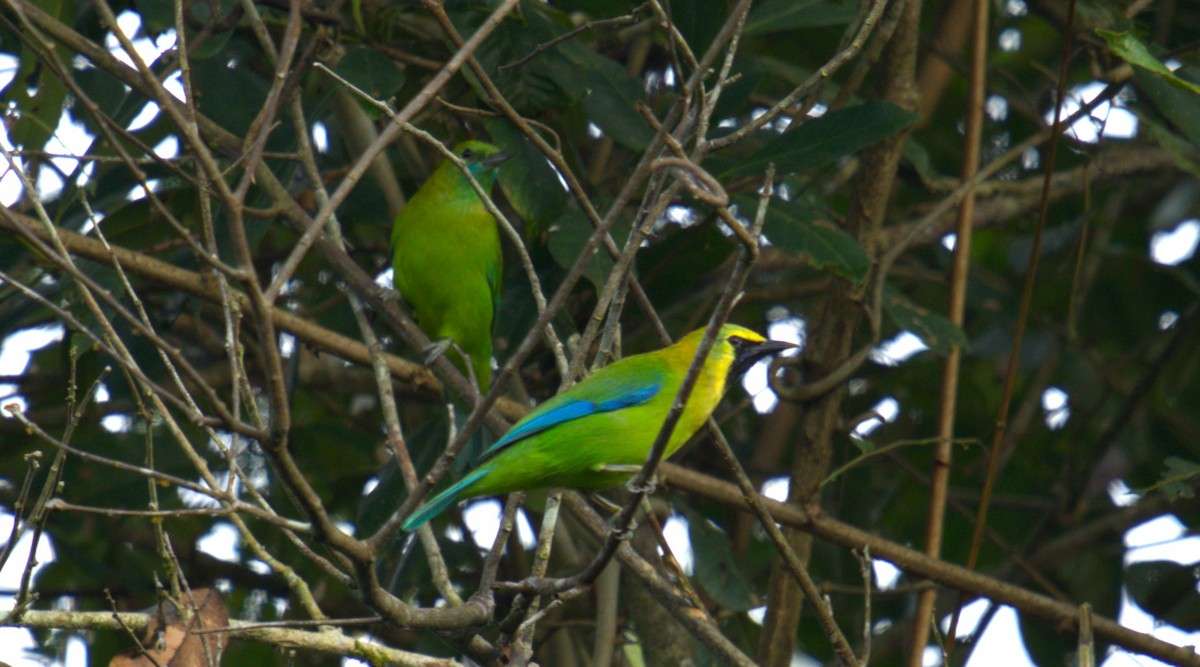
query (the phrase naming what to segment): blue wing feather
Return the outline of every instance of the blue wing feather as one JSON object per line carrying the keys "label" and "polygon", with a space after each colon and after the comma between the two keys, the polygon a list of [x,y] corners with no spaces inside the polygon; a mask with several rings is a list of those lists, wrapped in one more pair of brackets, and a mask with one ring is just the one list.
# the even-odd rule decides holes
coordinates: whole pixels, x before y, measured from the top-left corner
{"label": "blue wing feather", "polygon": [[456,502],[464,489],[488,473],[490,468],[485,467],[476,469],[450,487],[430,499],[406,518],[402,524],[402,529],[406,532],[412,532]]}
{"label": "blue wing feather", "polygon": [[481,455],[479,462],[487,461],[504,449],[519,441],[560,424],[594,414],[614,411],[644,403],[652,399],[661,390],[662,382],[661,377],[649,385],[632,389],[627,389],[616,395],[600,401],[581,399],[569,400],[554,406],[552,402],[544,405],[545,412],[536,411],[513,428]]}

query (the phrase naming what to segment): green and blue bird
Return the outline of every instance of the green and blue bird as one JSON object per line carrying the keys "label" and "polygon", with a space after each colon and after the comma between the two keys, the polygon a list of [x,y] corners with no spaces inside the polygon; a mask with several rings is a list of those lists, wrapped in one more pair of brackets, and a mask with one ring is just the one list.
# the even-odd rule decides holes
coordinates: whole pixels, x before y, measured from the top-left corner
{"label": "green and blue bird", "polygon": [[[599,489],[621,484],[643,464],[667,416],[703,336],[703,329],[692,332],[667,348],[624,358],[598,371],[534,409],[483,454],[474,468],[459,481],[426,502],[404,521],[403,530],[413,531],[459,500],[550,487]],[[705,423],[720,401],[728,386],[760,359],[795,346],[790,343],[769,340],[747,328],[727,323],[722,327],[704,363],[693,390],[666,447],[664,458],[674,453]]]}
{"label": "green and blue bird", "polygon": [[[493,325],[500,302],[503,260],[497,223],[467,179],[454,163],[445,159],[411,198],[395,219],[391,235],[393,282],[396,289],[413,310],[419,326],[434,342],[454,343],[470,358],[474,376],[481,390],[486,391],[490,383]],[[454,147],[454,153],[461,158],[484,191],[490,191],[497,177],[498,165],[510,156],[493,145],[479,141],[467,141]],[[451,353],[451,360],[466,373],[460,355]]]}

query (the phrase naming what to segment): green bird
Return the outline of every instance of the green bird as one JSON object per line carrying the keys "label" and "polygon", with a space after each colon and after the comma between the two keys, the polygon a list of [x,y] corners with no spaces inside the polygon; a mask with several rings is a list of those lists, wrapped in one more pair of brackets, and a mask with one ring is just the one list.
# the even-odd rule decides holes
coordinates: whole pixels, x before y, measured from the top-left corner
{"label": "green bird", "polygon": [[[393,278],[395,288],[412,308],[421,330],[438,344],[432,356],[442,352],[452,342],[470,358],[474,376],[481,390],[486,391],[491,379],[492,333],[501,293],[502,255],[497,223],[467,179],[454,163],[447,160],[441,163],[396,217],[391,234]],[[496,179],[499,165],[509,154],[492,145],[479,141],[466,141],[453,149],[465,163],[484,191],[490,191]],[[451,360],[466,374],[460,355],[451,354]]]}
{"label": "green bird", "polygon": [[[483,454],[474,468],[455,484],[430,499],[402,522],[404,531],[415,530],[458,500],[549,487],[599,489],[621,484],[643,465],[675,398],[704,334],[703,328],[658,351],[626,357],[598,371],[534,409]],[[666,447],[664,458],[674,453],[706,422],[730,384],[760,359],[796,346],[790,343],[768,340],[748,328],[727,323],[722,327],[704,363],[693,390]]]}

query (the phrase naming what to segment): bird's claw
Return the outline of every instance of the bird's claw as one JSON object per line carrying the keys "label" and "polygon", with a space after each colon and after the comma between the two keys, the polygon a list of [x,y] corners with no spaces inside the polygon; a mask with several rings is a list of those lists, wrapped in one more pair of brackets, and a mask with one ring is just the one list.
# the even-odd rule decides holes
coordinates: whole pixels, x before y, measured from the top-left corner
{"label": "bird's claw", "polygon": [[425,355],[424,365],[427,367],[430,366],[440,357],[446,354],[452,344],[452,340],[447,338],[433,342],[422,351]]}
{"label": "bird's claw", "polygon": [[603,509],[615,515],[617,513],[621,511],[622,507],[615,502],[596,493],[589,494],[593,501]]}
{"label": "bird's claw", "polygon": [[402,296],[398,290],[384,286],[379,286],[378,293],[379,297],[385,302],[404,303]]}
{"label": "bird's claw", "polygon": [[631,479],[626,482],[626,488],[631,492],[636,494],[651,495],[655,492],[658,482],[657,475],[652,475],[642,484],[636,484],[636,477]]}
{"label": "bird's claw", "polygon": [[622,531],[616,524],[616,520],[619,516],[618,514],[608,521],[608,531],[610,535],[617,540],[622,541],[627,541],[631,540],[637,527],[636,520],[631,520],[628,526]]}

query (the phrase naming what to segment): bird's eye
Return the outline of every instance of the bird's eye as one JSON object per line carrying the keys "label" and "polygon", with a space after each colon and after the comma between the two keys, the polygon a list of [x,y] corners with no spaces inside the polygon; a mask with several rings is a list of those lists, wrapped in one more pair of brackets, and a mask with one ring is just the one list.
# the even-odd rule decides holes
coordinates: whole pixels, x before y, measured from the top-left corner
{"label": "bird's eye", "polygon": [[464,149],[461,155],[463,159],[467,160],[471,159],[474,155],[473,150],[469,149]]}

